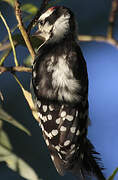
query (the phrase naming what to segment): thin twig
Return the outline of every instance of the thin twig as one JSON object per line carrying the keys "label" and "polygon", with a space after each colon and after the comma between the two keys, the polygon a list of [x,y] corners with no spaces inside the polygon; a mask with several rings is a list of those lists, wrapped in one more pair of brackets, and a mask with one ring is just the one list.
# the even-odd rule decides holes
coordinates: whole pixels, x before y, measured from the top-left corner
{"label": "thin twig", "polygon": [[48,4],[50,0],[43,0],[41,5],[40,8],[37,13],[34,17],[32,21],[30,23],[27,28],[27,33],[30,34],[31,29],[33,26],[37,21],[40,16],[45,9]]}
{"label": "thin twig", "polygon": [[1,12],[0,11],[0,16],[8,32],[9,39],[11,44],[12,50],[13,48],[13,53],[14,57],[15,65],[18,66],[18,62],[17,58],[14,44],[12,38],[11,33],[6,21]]}
{"label": "thin twig", "polygon": [[115,22],[116,16],[116,14],[118,10],[118,0],[113,0],[112,2],[111,11],[109,17],[109,24],[107,32],[107,37],[108,37],[112,38],[113,36],[113,30]]}
{"label": "thin twig", "polygon": [[24,29],[24,25],[22,21],[21,14],[20,5],[18,1],[16,0],[15,1],[15,6],[16,20],[17,18],[19,28],[23,37],[29,51],[33,59],[34,59],[35,55],[35,53],[32,46],[28,35],[25,28]]}
{"label": "thin twig", "polygon": [[12,72],[10,73],[17,72],[30,72],[33,70],[31,68],[22,66],[8,67],[0,66],[0,74],[4,73],[5,72]]}
{"label": "thin twig", "polygon": [[93,36],[85,35],[81,35],[77,38],[81,41],[92,41],[103,42],[108,43],[116,47],[117,49],[118,47],[118,42],[115,38],[114,40],[113,33],[113,31],[116,18],[116,14],[118,10],[118,0],[112,0],[111,13],[110,11],[109,20],[109,24],[107,29],[107,33],[106,37],[104,36]]}
{"label": "thin twig", "polygon": [[11,49],[9,49],[5,51],[6,52],[2,54],[2,58],[0,60],[0,65],[1,67],[4,62],[6,58],[7,58],[11,51]]}
{"label": "thin twig", "polygon": [[97,36],[83,35],[79,35],[78,38],[79,41],[89,42],[90,41],[102,42],[107,43],[117,48],[118,48],[118,41],[113,38],[111,38],[103,36]]}

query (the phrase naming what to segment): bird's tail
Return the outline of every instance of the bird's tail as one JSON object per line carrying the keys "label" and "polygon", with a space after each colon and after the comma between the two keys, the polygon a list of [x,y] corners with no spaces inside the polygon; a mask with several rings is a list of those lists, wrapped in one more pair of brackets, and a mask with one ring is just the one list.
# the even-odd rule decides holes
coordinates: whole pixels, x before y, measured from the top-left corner
{"label": "bird's tail", "polygon": [[[71,172],[77,175],[77,177],[79,173],[79,179],[84,180],[88,179],[86,177],[94,176],[99,180],[106,180],[106,179],[103,174],[102,171],[104,169],[100,163],[101,158],[100,160],[99,154],[100,153],[96,152],[94,147],[88,139],[86,139],[84,143],[82,143],[81,147],[82,147],[81,151],[80,150],[79,148],[78,151],[75,156],[73,160],[74,161],[70,163],[74,165],[73,168],[72,167],[72,165],[71,167],[72,169],[73,170]],[[81,154],[80,152],[84,152]]]}

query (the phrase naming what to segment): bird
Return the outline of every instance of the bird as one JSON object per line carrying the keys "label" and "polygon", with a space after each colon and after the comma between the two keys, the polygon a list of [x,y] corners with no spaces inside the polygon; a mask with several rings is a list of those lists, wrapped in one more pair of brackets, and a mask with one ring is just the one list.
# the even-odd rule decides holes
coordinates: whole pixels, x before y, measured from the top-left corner
{"label": "bird", "polygon": [[38,38],[43,38],[44,40],[43,44],[38,48],[37,52],[32,68],[32,78],[31,82],[32,86],[32,91],[34,95],[35,99],[34,101],[37,111],[38,118],[40,119],[40,125],[44,139],[50,153],[51,158],[53,162],[58,173],[63,176],[67,172],[71,173],[76,176],[80,180],[85,180],[89,177],[95,177],[99,180],[105,180],[103,172],[103,166],[101,163],[101,159],[95,149],[93,145],[90,141],[87,136],[89,121],[89,114],[88,91],[88,79],[87,66],[82,52],[78,43],[77,36],[77,25],[74,14],[69,8],[62,6],[54,6],[44,11],[39,18],[37,22],[38,26],[38,30],[33,34]]}

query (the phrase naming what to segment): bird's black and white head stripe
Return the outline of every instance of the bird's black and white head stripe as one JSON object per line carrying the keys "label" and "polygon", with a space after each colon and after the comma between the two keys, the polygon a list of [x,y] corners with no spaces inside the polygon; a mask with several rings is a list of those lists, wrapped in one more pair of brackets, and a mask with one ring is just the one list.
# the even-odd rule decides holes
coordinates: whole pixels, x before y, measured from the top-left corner
{"label": "bird's black and white head stripe", "polygon": [[[38,30],[37,35],[42,36],[46,41],[51,42],[57,42],[61,40],[66,36],[70,34],[73,36],[75,36],[76,28],[74,17],[73,13],[68,9],[64,7],[51,7],[53,8],[49,8],[46,12],[42,14],[38,20]],[[38,33],[39,31],[39,35]]]}

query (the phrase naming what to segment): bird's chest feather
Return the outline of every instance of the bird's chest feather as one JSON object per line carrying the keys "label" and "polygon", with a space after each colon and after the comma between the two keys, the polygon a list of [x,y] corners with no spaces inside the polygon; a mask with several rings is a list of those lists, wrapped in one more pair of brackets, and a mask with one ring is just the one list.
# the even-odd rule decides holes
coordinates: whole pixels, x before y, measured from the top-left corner
{"label": "bird's chest feather", "polygon": [[[51,98],[58,98],[58,100],[65,100],[70,101],[77,100],[78,98],[78,92],[80,88],[80,85],[78,81],[74,76],[72,71],[69,67],[69,63],[66,58],[67,58],[66,55],[63,55],[59,57],[50,56],[52,57],[48,58],[41,62],[38,68],[36,73],[40,78],[35,77],[35,81],[37,85],[38,94],[44,97]],[[35,70],[34,73],[35,75]]]}

